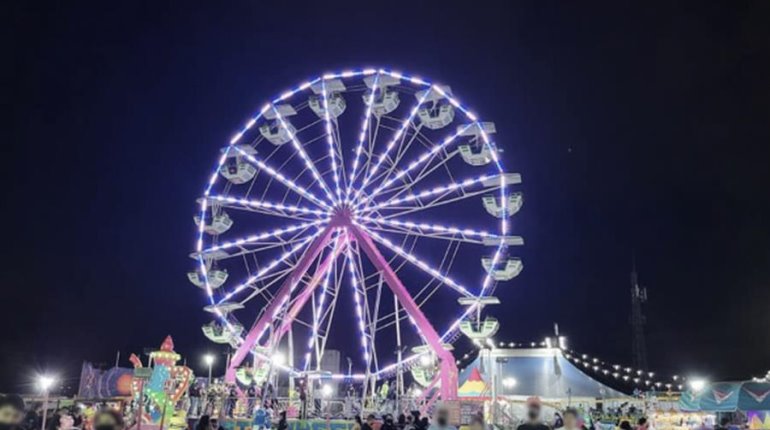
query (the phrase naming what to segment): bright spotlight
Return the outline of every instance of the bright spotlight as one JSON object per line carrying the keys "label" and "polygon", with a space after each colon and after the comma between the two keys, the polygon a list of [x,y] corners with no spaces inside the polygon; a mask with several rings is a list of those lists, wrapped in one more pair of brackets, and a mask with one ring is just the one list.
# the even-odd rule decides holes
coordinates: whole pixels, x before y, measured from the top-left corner
{"label": "bright spotlight", "polygon": [[508,378],[504,378],[502,382],[504,387],[507,388],[512,388],[516,386],[517,385],[517,381],[515,378],[511,377],[506,377]]}
{"label": "bright spotlight", "polygon": [[208,366],[212,366],[215,360],[215,359],[214,355],[210,354],[206,354],[203,358],[204,363]]}
{"label": "bright spotlight", "polygon": [[286,358],[284,354],[280,352],[276,352],[273,356],[272,359],[272,363],[276,365],[281,366],[285,364]]}
{"label": "bright spotlight", "polygon": [[425,367],[430,366],[428,365],[432,364],[432,360],[430,356],[427,354],[420,356],[420,364]]}
{"label": "bright spotlight", "polygon": [[702,390],[706,385],[706,381],[702,379],[693,379],[689,381],[689,385],[691,389],[695,392],[698,392]]}
{"label": "bright spotlight", "polygon": [[40,375],[37,379],[37,383],[40,389],[45,392],[49,391],[53,386],[57,380],[53,376],[45,375]]}
{"label": "bright spotlight", "polygon": [[333,391],[332,387],[328,384],[324,384],[321,389],[321,393],[324,398],[327,398],[331,396],[333,392]]}

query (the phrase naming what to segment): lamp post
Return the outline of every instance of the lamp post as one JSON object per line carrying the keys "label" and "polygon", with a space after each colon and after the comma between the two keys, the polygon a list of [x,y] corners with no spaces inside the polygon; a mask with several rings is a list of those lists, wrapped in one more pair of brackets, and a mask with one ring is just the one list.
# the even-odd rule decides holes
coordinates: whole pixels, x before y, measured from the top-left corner
{"label": "lamp post", "polygon": [[212,368],[214,361],[215,363],[215,358],[214,356],[210,354],[206,354],[204,357],[204,361],[208,368],[208,384],[210,385],[212,382]]}
{"label": "lamp post", "polygon": [[46,426],[47,414],[49,395],[50,390],[56,381],[54,377],[46,375],[39,376],[37,381],[38,385],[43,392],[44,397],[43,402],[43,412],[41,426],[41,430],[45,430]]}
{"label": "lamp post", "polygon": [[700,392],[706,385],[706,381],[702,379],[690,379],[689,381],[689,385],[693,392]]}
{"label": "lamp post", "polygon": [[208,381],[203,400],[203,404],[202,413],[206,413],[208,406],[208,398],[209,392],[211,388],[212,382],[212,367],[215,361],[215,356],[211,354],[206,354],[203,358],[204,363],[208,366]]}
{"label": "lamp post", "polygon": [[516,378],[511,377],[507,377],[502,380],[503,387],[510,389],[516,386],[517,382]]}

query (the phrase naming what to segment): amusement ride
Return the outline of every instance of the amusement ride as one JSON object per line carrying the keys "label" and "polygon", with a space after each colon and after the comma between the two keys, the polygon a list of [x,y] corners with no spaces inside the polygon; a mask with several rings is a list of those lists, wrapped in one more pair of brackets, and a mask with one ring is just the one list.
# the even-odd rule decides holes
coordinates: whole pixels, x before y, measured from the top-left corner
{"label": "amusement ride", "polygon": [[[205,309],[214,319],[201,329],[211,341],[233,347],[225,375],[226,382],[242,385],[262,381],[269,375],[284,371],[294,378],[354,381],[363,385],[364,396],[374,396],[377,380],[395,378],[395,389],[403,396],[405,372],[419,385],[423,404],[457,398],[457,368],[451,345],[463,334],[480,343],[488,340],[499,328],[496,319],[481,314],[484,307],[500,303],[494,294],[499,282],[509,281],[520,273],[523,264],[511,251],[524,240],[511,234],[510,218],[523,206],[522,194],[513,190],[521,181],[520,175],[504,170],[494,122],[484,122],[457,99],[451,87],[390,70],[372,68],[330,73],[304,82],[265,104],[221,150],[216,165],[199,200],[195,249],[191,256],[198,264],[187,276],[208,297]],[[350,360],[347,373],[326,372],[321,365],[327,346],[355,345],[360,351],[360,360]]]}

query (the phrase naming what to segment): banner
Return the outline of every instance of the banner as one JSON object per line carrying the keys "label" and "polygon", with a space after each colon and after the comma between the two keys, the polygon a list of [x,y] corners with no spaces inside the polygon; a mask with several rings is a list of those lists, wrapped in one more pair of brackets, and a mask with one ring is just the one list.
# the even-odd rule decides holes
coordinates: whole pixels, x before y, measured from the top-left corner
{"label": "banner", "polygon": [[133,376],[133,369],[127,368],[114,367],[106,370],[96,368],[89,362],[84,362],[82,368],[78,393],[78,397],[86,399],[103,399],[117,397],[131,396],[131,384]]}

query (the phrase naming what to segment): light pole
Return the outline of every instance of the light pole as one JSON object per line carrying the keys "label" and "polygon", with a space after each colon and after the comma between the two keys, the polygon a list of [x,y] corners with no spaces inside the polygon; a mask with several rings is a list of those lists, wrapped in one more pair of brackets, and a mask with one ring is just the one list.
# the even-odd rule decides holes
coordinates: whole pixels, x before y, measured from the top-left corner
{"label": "light pole", "polygon": [[37,381],[38,385],[43,392],[44,396],[43,403],[43,413],[42,417],[41,430],[45,430],[46,426],[47,414],[49,395],[50,390],[53,386],[56,381],[54,377],[46,375],[39,376]]}
{"label": "light pole", "polygon": [[204,357],[204,361],[208,368],[208,384],[210,385],[212,382],[212,367],[215,361],[215,357],[211,354],[206,354]]}
{"label": "light pole", "polygon": [[203,358],[204,363],[208,366],[208,381],[203,400],[202,414],[206,412],[208,407],[208,398],[209,392],[211,388],[212,382],[212,367],[215,361],[215,356],[211,354],[206,354]]}

